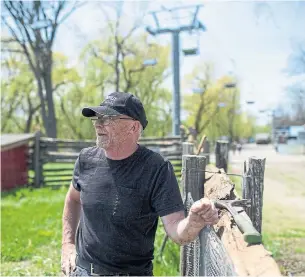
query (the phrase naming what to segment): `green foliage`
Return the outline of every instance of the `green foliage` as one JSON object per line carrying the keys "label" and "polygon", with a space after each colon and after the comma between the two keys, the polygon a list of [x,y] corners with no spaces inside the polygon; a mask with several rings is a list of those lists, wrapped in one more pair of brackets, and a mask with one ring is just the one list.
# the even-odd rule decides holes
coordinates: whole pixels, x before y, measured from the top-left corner
{"label": "green foliage", "polygon": [[259,126],[255,126],[255,132],[256,134],[261,133],[271,133],[271,126],[269,125],[265,125],[261,126],[263,125],[257,125]]}
{"label": "green foliage", "polygon": [[[116,69],[116,54],[118,50],[115,46],[117,42],[114,41],[114,37],[110,36],[105,40],[92,41],[82,50],[81,59],[86,69],[85,76],[85,86],[83,89],[98,97],[89,97],[86,105],[97,105],[104,99],[106,91],[111,93],[115,88],[118,85],[120,91],[132,93],[141,99],[146,111],[149,123],[147,128],[144,133],[144,136],[164,136],[168,134],[171,128],[171,112],[170,114],[171,93],[167,90],[161,87],[167,75],[169,47],[155,44],[148,46],[146,43],[147,35],[139,35],[125,39],[119,36],[117,38],[121,51],[119,52],[122,57],[119,61]],[[152,58],[157,58],[158,62],[156,66],[144,67],[143,62],[147,59]]]}
{"label": "green foliage", "polygon": [[[214,140],[222,136],[227,136],[233,139],[237,139],[243,137],[248,137],[252,135],[254,123],[253,118],[240,112],[240,93],[237,82],[230,76],[224,76],[217,80],[212,80],[212,66],[209,64],[203,64],[203,65],[194,69],[193,73],[187,76],[187,81],[194,86],[203,90],[203,93],[195,93],[185,96],[183,108],[189,113],[185,123],[188,126],[192,126],[196,129],[200,136],[204,134],[208,136],[210,140]],[[225,85],[229,84],[234,82],[237,86],[230,88]],[[225,107],[219,107],[218,103],[225,103]]]}
{"label": "green foliage", "polygon": [[14,56],[16,57],[9,57],[2,61],[2,70],[4,77],[1,81],[1,115],[2,120],[1,131],[7,133],[14,132],[19,133],[28,131],[26,128],[28,120],[31,120],[30,116],[32,112],[39,104],[35,96],[36,90],[36,85],[32,74],[28,69],[28,65],[22,57]]}
{"label": "green foliage", "polygon": [[[1,209],[2,217],[1,272],[3,276],[59,276],[60,272],[61,233],[62,229],[61,220],[65,196],[67,191],[67,187],[58,187],[58,189],[45,188],[39,189],[31,189],[27,188],[17,189],[15,191],[2,193]],[[156,235],[154,269],[154,276],[177,276],[179,271],[179,246],[168,240],[162,259],[158,254],[164,235],[164,229],[160,222]]]}
{"label": "green foliage", "polygon": [[[172,93],[163,87],[164,81],[169,75],[169,56],[170,48],[155,43],[147,44],[147,34],[135,32],[126,37],[116,35],[110,27],[105,31],[103,39],[90,41],[82,51],[77,65],[70,67],[68,58],[60,53],[53,53],[52,79],[53,85],[53,94],[57,124],[57,133],[59,138],[82,139],[93,139],[95,134],[90,121],[81,115],[82,108],[86,106],[99,105],[106,95],[116,89],[133,93],[141,99],[145,107],[149,123],[143,135],[160,137],[170,135],[172,123]],[[240,93],[238,88],[225,88],[225,84],[236,81],[230,76],[224,76],[217,80],[212,79],[213,65],[204,63],[201,67],[196,67],[191,75],[186,78],[188,82],[196,80],[195,86],[206,90],[203,94],[184,95],[182,106],[188,113],[185,125],[195,127],[201,137],[204,133],[210,140],[214,140],[221,136],[227,136],[237,139],[241,137],[251,137],[254,133],[254,119],[246,114],[238,113],[240,106]],[[5,57],[3,64],[7,71],[12,73],[4,77],[1,84],[2,92],[2,132],[32,132],[40,129],[45,133],[40,107],[40,102],[34,77],[25,58],[15,58]],[[157,64],[153,66],[144,66],[143,62],[148,59],[157,59]],[[217,107],[219,102],[226,102],[226,107],[221,108]]]}

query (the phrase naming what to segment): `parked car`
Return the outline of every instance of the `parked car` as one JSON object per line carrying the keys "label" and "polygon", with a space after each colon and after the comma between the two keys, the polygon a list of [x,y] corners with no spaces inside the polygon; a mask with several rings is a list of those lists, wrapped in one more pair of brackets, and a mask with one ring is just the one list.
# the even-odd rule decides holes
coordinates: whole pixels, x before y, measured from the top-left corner
{"label": "parked car", "polygon": [[271,143],[271,137],[269,133],[258,133],[260,134],[256,134],[255,140],[256,144],[267,144]]}

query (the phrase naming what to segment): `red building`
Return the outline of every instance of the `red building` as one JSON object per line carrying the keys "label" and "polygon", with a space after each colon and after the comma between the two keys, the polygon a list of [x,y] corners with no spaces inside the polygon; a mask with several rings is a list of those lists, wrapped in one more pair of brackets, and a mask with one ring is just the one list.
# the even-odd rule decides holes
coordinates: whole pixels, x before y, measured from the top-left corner
{"label": "red building", "polygon": [[29,141],[33,139],[35,135],[33,134],[2,134],[1,137],[1,191],[8,190],[17,187],[22,186],[28,183],[28,173],[27,156],[29,144]]}

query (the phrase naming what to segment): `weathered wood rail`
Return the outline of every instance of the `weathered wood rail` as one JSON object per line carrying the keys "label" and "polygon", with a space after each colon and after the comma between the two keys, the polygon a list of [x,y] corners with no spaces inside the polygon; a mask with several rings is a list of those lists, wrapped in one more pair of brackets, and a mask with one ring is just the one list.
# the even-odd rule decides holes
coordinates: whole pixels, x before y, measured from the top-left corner
{"label": "weathered wood rail", "polygon": [[[29,166],[33,173],[30,177],[30,183],[36,187],[40,187],[46,185],[69,185],[71,181],[74,164],[80,152],[83,148],[95,146],[96,142],[95,140],[81,140],[81,141],[65,139],[58,139],[43,137],[38,131],[30,148],[29,157]],[[174,136],[173,137],[157,138],[148,138],[144,137],[139,140],[139,144],[144,145],[148,148],[158,152],[173,164],[177,178],[181,178],[182,156],[181,136]]]}

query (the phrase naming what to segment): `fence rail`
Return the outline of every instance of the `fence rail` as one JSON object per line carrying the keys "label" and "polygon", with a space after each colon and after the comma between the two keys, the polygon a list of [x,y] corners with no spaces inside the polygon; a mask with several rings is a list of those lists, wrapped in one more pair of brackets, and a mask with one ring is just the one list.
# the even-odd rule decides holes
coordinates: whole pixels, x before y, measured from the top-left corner
{"label": "fence rail", "polygon": [[[96,145],[96,140],[84,140],[58,139],[43,137],[37,132],[34,140],[30,145],[28,156],[28,160],[29,168],[31,171],[29,178],[30,183],[37,187],[48,185],[69,185],[72,178],[74,164],[80,152],[83,148],[91,147]],[[181,136],[172,136],[174,137],[154,138],[141,138],[138,143],[145,146],[148,148],[158,152],[173,164],[177,178],[181,178],[182,156]]]}

